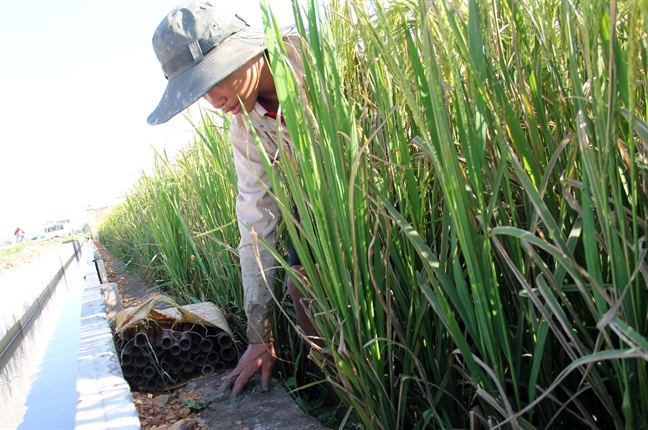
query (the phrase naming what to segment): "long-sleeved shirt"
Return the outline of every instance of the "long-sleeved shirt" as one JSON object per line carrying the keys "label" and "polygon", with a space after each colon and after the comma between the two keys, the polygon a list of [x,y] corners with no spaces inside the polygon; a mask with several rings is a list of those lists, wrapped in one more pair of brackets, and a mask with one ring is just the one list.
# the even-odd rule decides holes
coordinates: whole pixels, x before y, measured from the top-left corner
{"label": "long-sleeved shirt", "polygon": [[[269,192],[271,185],[247,122],[243,115],[239,114],[234,117],[231,125],[230,136],[233,147],[235,167],[238,175],[238,195],[236,205],[236,210],[241,236],[239,251],[244,292],[245,310],[248,319],[247,338],[252,343],[272,342],[272,322],[273,300],[270,292],[273,287],[276,263],[271,253],[260,244],[253,246],[252,232],[265,239],[270,246],[275,247],[275,231],[279,215],[278,205]],[[248,113],[252,124],[268,156],[273,160],[278,158],[280,144],[292,152],[292,142],[285,126],[279,121],[266,115],[267,111],[257,102],[254,109]],[[287,36],[283,38],[287,51],[288,57],[300,85],[303,85],[303,68],[298,38],[294,36]]]}

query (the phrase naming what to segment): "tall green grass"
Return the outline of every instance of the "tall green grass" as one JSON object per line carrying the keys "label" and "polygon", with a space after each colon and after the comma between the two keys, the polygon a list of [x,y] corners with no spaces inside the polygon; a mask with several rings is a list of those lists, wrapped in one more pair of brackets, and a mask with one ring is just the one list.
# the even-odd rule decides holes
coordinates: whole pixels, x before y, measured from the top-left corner
{"label": "tall green grass", "polygon": [[[287,63],[277,27],[270,12],[264,9],[271,61],[284,117],[295,146],[291,153],[284,148],[274,174],[270,159],[265,160],[283,217],[277,257],[288,273],[284,238],[292,240],[308,274],[309,309],[327,348],[312,347],[311,354],[366,429],[504,427],[518,428],[648,428],[648,265],[646,257],[646,219],[648,215],[648,101],[646,76],[648,69],[648,7],[638,1],[395,1],[385,2],[352,0],[294,11],[305,60],[305,101]],[[102,239],[136,255],[155,279],[165,279],[180,297],[211,300],[240,314],[241,301],[235,250],[238,240],[233,209],[236,192],[228,140],[206,115],[197,129],[196,143],[173,168],[159,157],[155,175],[143,179],[103,230]],[[287,361],[295,361],[301,350],[285,321],[278,323],[277,345]],[[282,289],[278,289],[279,309],[291,314]],[[300,210],[301,224],[293,218],[293,204]],[[292,374],[283,362],[282,374]]]}
{"label": "tall green grass", "polygon": [[194,140],[172,159],[165,153],[156,155],[152,173],[143,175],[130,191],[123,202],[110,212],[100,227],[99,238],[105,246],[145,276],[148,281],[156,283],[178,298],[181,303],[188,303],[209,300],[229,311],[235,331],[244,335],[243,293],[241,287],[237,248],[240,237],[235,215],[236,179],[231,148],[227,136],[229,125],[226,120],[200,112],[200,126],[196,125]]}

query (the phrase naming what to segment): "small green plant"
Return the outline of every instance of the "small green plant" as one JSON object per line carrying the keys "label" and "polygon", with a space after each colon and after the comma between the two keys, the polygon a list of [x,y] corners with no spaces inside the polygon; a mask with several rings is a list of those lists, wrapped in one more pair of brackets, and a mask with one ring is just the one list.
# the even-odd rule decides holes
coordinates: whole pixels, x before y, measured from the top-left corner
{"label": "small green plant", "polygon": [[182,400],[185,404],[184,410],[185,409],[189,409],[195,411],[197,411],[203,409],[204,407],[203,405],[197,402],[193,399]]}

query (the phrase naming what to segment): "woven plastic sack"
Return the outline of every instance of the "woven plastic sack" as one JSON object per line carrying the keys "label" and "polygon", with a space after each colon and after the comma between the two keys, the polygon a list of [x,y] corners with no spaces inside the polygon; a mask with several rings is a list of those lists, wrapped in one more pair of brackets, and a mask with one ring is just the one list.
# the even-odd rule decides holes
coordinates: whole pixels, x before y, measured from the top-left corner
{"label": "woven plastic sack", "polygon": [[[130,328],[137,326],[143,320],[151,319],[160,322],[167,322],[173,325],[180,323],[186,323],[197,324],[219,328],[226,332],[231,336],[233,335],[221,310],[211,303],[205,302],[180,306],[171,298],[165,295],[157,294],[149,298],[138,306],[125,309],[119,312],[115,318],[116,324],[115,333],[125,332]],[[169,308],[161,310],[155,309],[155,305],[168,304]]]}

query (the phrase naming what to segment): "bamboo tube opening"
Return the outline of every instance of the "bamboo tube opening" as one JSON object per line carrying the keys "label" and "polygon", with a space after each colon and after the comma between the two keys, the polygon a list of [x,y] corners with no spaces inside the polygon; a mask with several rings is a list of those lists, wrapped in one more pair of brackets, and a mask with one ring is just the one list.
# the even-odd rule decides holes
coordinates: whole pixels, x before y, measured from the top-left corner
{"label": "bamboo tube opening", "polygon": [[169,350],[171,355],[176,356],[180,354],[181,350],[180,346],[178,341],[175,341],[172,346]]}
{"label": "bamboo tube opening", "polygon": [[183,367],[183,371],[187,373],[191,373],[194,369],[196,367],[193,361],[188,361],[186,362],[185,362]]}
{"label": "bamboo tube opening", "polygon": [[179,382],[179,377],[181,373],[182,372],[176,371],[172,371],[168,374],[170,382],[173,384],[175,384]]}
{"label": "bamboo tube opening", "polygon": [[142,374],[137,373],[136,374],[132,376],[132,383],[136,386],[141,386],[144,384],[145,380],[145,379]]}
{"label": "bamboo tube opening", "polygon": [[173,357],[170,362],[171,370],[175,372],[180,371],[183,367],[183,362],[177,357]]}
{"label": "bamboo tube opening", "polygon": [[173,345],[174,341],[171,335],[171,330],[169,329],[162,329],[161,338],[160,342],[163,349],[170,349]]}
{"label": "bamboo tube opening", "polygon": [[221,356],[224,361],[230,361],[236,358],[236,351],[233,347],[229,347],[221,350]]}
{"label": "bamboo tube opening", "polygon": [[194,362],[196,366],[203,367],[207,362],[206,356],[203,354],[197,354],[194,358]]}
{"label": "bamboo tube opening", "polygon": [[206,357],[207,358],[207,362],[211,364],[214,364],[218,362],[220,358],[218,353],[216,351],[212,351],[208,353]]}
{"label": "bamboo tube opening", "polygon": [[135,357],[133,361],[134,365],[138,368],[142,368],[146,366],[148,364],[148,360],[146,356],[144,355],[139,355]]}
{"label": "bamboo tube opening", "polygon": [[137,371],[137,369],[133,364],[129,364],[129,365],[122,366],[122,371],[125,378],[129,378],[135,375]]}
{"label": "bamboo tube opening", "polygon": [[230,335],[224,332],[220,332],[216,337],[218,343],[221,348],[223,349],[231,347],[233,345],[233,341]]}
{"label": "bamboo tube opening", "polygon": [[219,373],[223,372],[226,368],[226,363],[222,361],[217,361],[219,362],[213,363],[214,369],[214,373]]}
{"label": "bamboo tube opening", "polygon": [[120,355],[122,366],[125,366],[131,364],[133,360],[133,356],[131,354],[128,350],[124,350]]}
{"label": "bamboo tube opening", "polygon": [[151,365],[146,365],[142,370],[142,375],[146,378],[152,378],[154,377],[156,373],[155,368]]}
{"label": "bamboo tube opening", "polygon": [[213,373],[214,375],[214,368],[212,365],[208,364],[202,367],[202,374],[205,376],[211,376]]}
{"label": "bamboo tube opening", "polygon": [[179,344],[181,350],[186,351],[190,349],[192,344],[192,337],[191,333],[187,332],[183,332],[180,337]]}
{"label": "bamboo tube opening", "polygon": [[148,337],[146,333],[141,331],[136,334],[134,339],[135,341],[135,345],[138,346],[146,346],[148,343]]}
{"label": "bamboo tube opening", "polygon": [[145,381],[145,385],[144,385],[147,390],[151,390],[151,391],[157,388],[158,386],[158,384],[156,380],[154,379],[146,379]]}
{"label": "bamboo tube opening", "polygon": [[200,348],[202,352],[208,352],[212,350],[213,348],[213,343],[210,339],[206,338],[202,340],[200,344]]}

